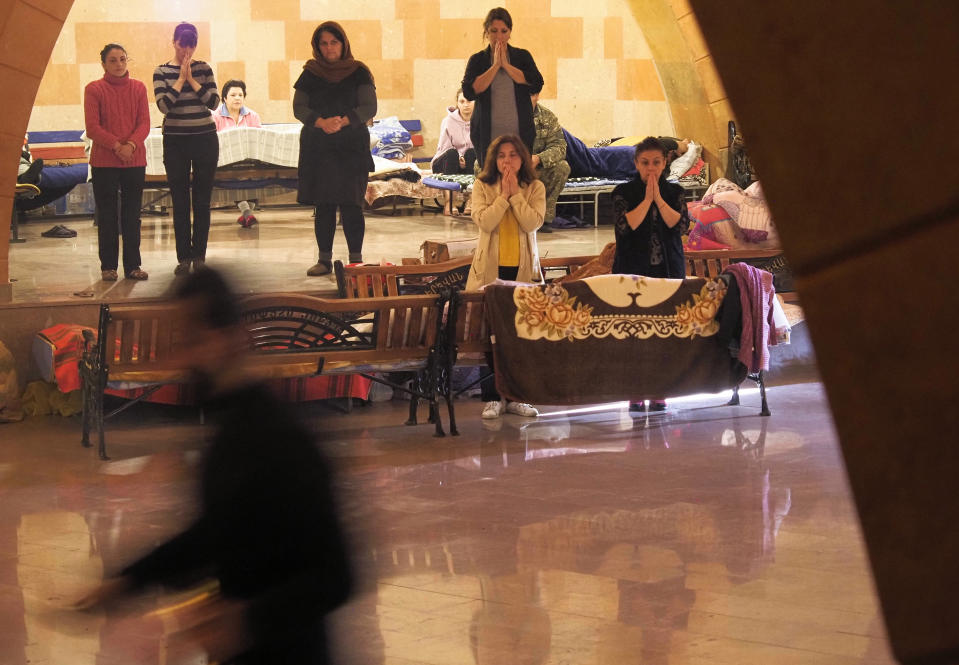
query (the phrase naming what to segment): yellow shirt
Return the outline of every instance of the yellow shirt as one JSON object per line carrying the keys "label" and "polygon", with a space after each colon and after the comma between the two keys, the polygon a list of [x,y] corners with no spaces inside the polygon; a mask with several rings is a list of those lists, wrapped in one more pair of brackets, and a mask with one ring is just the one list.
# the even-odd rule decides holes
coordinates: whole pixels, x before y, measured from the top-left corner
{"label": "yellow shirt", "polygon": [[508,208],[500,222],[499,227],[499,265],[506,267],[518,267],[520,259],[520,246],[519,235],[520,231],[518,223],[513,213],[512,208]]}

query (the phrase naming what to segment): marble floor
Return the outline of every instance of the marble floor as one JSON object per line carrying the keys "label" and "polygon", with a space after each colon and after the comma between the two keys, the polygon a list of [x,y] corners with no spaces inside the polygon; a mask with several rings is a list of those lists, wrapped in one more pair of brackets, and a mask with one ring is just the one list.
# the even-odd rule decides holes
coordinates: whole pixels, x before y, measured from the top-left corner
{"label": "marble floor", "polygon": [[[20,236],[28,242],[10,245],[10,273],[13,289],[12,303],[64,302],[88,300],[114,300],[164,297],[171,287],[176,259],[171,216],[142,216],[141,245],[142,266],[151,276],[145,283],[126,280],[110,283],[100,281],[97,232],[90,217],[34,219],[20,227]],[[272,206],[257,212],[258,224],[247,230],[236,224],[236,209],[218,210],[213,212],[207,258],[208,264],[229,271],[239,292],[293,291],[336,292],[333,277],[306,277],[306,270],[316,262],[317,251],[310,208],[296,206]],[[413,204],[398,207],[396,216],[389,205],[366,214],[365,261],[399,263],[403,257],[421,257],[421,244],[426,240],[448,241],[477,237],[476,227],[468,217],[449,217]],[[542,256],[568,256],[596,254],[613,238],[612,226],[555,231],[551,234],[540,234],[539,247]],[[58,223],[77,231],[76,238],[45,238],[40,234]],[[342,228],[337,230],[333,256],[346,262],[347,250]]]}
{"label": "marble floor", "polygon": [[[369,404],[344,414],[316,402],[297,407],[337,466],[343,518],[359,544],[353,556],[365,582],[354,599],[334,617],[340,663],[382,665],[548,664],[553,665],[840,665],[893,663],[824,393],[812,370],[806,380],[769,388],[772,417],[760,418],[756,391],[744,391],[744,407],[725,407],[723,396],[699,396],[671,402],[670,412],[650,419],[632,419],[622,403],[578,411],[547,407],[537,420],[510,415],[493,422],[480,420],[478,400],[464,400],[458,407],[461,437],[431,438],[429,426],[404,427],[406,405],[398,400]],[[183,525],[194,509],[190,494],[204,431],[193,409],[140,404],[109,425],[110,462],[79,446],[78,418],[40,417],[0,427],[0,662],[6,665],[152,665],[202,662],[161,621],[142,612],[167,599],[148,598],[130,615],[76,614],[62,608],[110,571]],[[307,249],[289,251],[298,268],[310,258]],[[450,232],[456,222],[437,220],[437,226]],[[375,220],[375,224],[405,224],[404,220]]]}

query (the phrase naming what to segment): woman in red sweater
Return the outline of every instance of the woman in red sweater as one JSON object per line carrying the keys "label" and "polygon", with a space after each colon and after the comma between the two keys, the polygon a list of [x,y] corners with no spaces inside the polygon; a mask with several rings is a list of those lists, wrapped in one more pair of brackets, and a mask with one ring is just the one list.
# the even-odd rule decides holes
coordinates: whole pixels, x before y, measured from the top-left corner
{"label": "woman in red sweater", "polygon": [[145,141],[150,129],[149,108],[145,84],[128,76],[126,50],[118,44],[107,44],[100,53],[105,76],[86,85],[84,99],[86,134],[92,142],[90,161],[98,227],[99,254],[102,280],[115,282],[118,278],[119,233],[123,238],[123,265],[125,278],[144,281],[149,275],[140,268],[140,213],[145,176],[146,158]]}

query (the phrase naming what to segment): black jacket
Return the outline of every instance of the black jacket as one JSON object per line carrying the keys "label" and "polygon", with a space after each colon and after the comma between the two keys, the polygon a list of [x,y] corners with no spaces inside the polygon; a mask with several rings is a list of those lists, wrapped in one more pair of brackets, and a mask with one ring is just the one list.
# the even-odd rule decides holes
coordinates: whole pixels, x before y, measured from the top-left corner
{"label": "black jacket", "polygon": [[[361,67],[340,82],[333,83],[304,70],[294,85],[294,114],[304,125],[301,131],[298,167],[298,202],[307,205],[327,203],[363,205],[369,173],[374,170],[367,121],[375,115],[377,105],[373,83],[368,71]],[[315,119],[325,117],[348,116],[350,124],[335,134],[328,134],[314,126]]]}
{"label": "black jacket", "polygon": [[[473,82],[492,66],[492,51],[490,46],[471,56],[468,62],[462,83],[463,94],[466,99],[476,101],[470,127],[471,140],[476,151],[477,161],[481,167],[485,160],[486,152],[492,140],[491,133],[491,92],[490,87],[478,94],[474,91]],[[520,137],[531,152],[535,138],[535,127],[533,119],[533,112],[530,96],[541,91],[544,81],[530,53],[523,49],[515,48],[507,44],[510,64],[522,71],[527,81],[526,85],[514,84],[514,88],[519,125]]]}
{"label": "black jacket", "polygon": [[247,625],[254,647],[239,661],[245,663],[322,665],[329,661],[323,623],[324,615],[345,601],[352,583],[346,548],[332,496],[331,473],[312,437],[264,387],[250,386],[225,395],[206,405],[218,428],[204,459],[200,485],[201,513],[192,526],[122,572],[137,586],[157,583],[179,587],[188,586],[207,577],[218,579],[223,596],[248,601]]}

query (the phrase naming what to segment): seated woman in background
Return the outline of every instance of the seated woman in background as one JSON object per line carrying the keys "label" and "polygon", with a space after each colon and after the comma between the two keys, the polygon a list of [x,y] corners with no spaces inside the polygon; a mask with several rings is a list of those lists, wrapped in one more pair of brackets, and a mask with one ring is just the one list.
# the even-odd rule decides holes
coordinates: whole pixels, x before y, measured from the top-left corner
{"label": "seated woman in background", "polygon": [[[470,135],[470,123],[473,113],[475,102],[466,99],[460,87],[456,94],[456,105],[448,108],[448,116],[441,122],[440,136],[436,153],[431,162],[432,173],[449,174],[473,174],[476,160],[476,154]],[[464,200],[459,210],[453,206],[453,197],[451,192],[443,212],[448,215],[457,215],[465,209],[468,199]]]}
{"label": "seated woman in background", "polygon": [[470,136],[470,122],[473,112],[475,102],[467,100],[463,95],[461,87],[456,94],[456,105],[448,108],[448,116],[441,122],[440,136],[436,153],[431,162],[431,168],[434,173],[451,174],[473,174],[476,155]]}
{"label": "seated woman in background", "polygon": [[244,105],[246,96],[246,86],[243,80],[229,80],[223,86],[221,92],[222,103],[213,114],[217,131],[239,127],[261,127],[261,121],[257,113]]}

